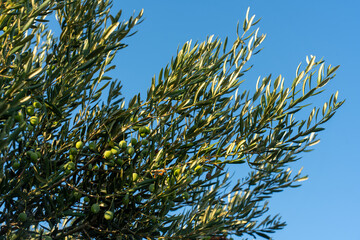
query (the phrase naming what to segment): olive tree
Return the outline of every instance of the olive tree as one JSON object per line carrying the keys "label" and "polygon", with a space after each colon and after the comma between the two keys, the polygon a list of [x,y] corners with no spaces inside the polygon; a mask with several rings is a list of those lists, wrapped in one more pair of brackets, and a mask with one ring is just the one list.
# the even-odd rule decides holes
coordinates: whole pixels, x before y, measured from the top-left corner
{"label": "olive tree", "polygon": [[[308,57],[305,66],[299,65],[294,81],[287,83],[282,76],[259,78],[254,91],[242,88],[243,77],[250,68],[247,64],[251,57],[259,52],[259,46],[265,37],[252,28],[258,23],[248,12],[242,26],[238,26],[236,40],[232,43],[211,37],[200,43],[187,42],[151,82],[145,97],[136,95],[126,104],[121,92],[121,83],[109,77],[108,72],[116,68],[112,61],[117,51],[125,47],[124,38],[133,34],[133,28],[142,21],[142,11],[125,21],[120,20],[121,11],[114,15],[110,14],[111,0],[68,0],[12,0],[0,2],[0,234],[3,239],[221,239],[233,236],[270,238],[271,233],[286,226],[280,217],[269,215],[267,204],[272,195],[286,188],[299,186],[299,182],[307,178],[300,173],[292,174],[288,164],[299,160],[299,154],[307,151],[318,142],[317,134],[343,103],[337,101],[337,92],[321,107],[310,107],[312,97],[322,92],[338,67],[326,66],[323,60],[317,61],[314,56]],[[250,171],[240,179],[230,178],[228,168],[233,164]],[[54,37],[49,20],[54,16],[62,31]],[[108,91],[108,98],[101,97],[103,91]]]}

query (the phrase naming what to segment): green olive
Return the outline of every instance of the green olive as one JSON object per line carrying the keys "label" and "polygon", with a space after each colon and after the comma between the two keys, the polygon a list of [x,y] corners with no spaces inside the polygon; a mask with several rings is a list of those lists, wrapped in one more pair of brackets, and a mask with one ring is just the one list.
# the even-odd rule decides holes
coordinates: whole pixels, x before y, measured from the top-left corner
{"label": "green olive", "polygon": [[20,162],[16,161],[14,162],[13,162],[12,166],[14,170],[16,170],[20,168]]}
{"label": "green olive", "polygon": [[149,127],[146,126],[145,128],[144,126],[139,128],[139,132],[141,137],[146,137],[150,132],[150,131]]}
{"label": "green olive", "polygon": [[31,116],[33,116],[35,112],[34,111],[34,107],[32,106],[28,106],[26,109],[26,113]]}
{"label": "green olive", "polygon": [[145,132],[146,134],[150,134],[150,129],[147,125],[145,128]]}
{"label": "green olive", "polygon": [[120,141],[119,146],[122,150],[125,150],[127,147],[127,142],[125,140],[121,140],[123,141]]}
{"label": "green olive", "polygon": [[106,150],[103,155],[105,159],[108,159],[112,157],[113,155],[112,151],[110,150]]}
{"label": "green olive", "polygon": [[130,146],[130,147],[127,148],[127,154],[131,155],[130,156],[134,154],[135,150],[134,148]]}
{"label": "green olive", "polygon": [[83,148],[84,144],[82,141],[78,141],[76,144],[76,148],[79,149]]}
{"label": "green olive", "polygon": [[148,145],[149,141],[147,139],[143,139],[141,142],[142,145],[144,146]]}
{"label": "green olive", "polygon": [[34,161],[38,160],[38,156],[35,152],[31,151],[27,151],[27,154],[30,158],[32,162],[36,162]]}
{"label": "green olive", "polygon": [[189,195],[188,192],[184,192],[182,195],[185,200],[188,200],[189,199]]}
{"label": "green olive", "polygon": [[76,150],[78,149],[73,147],[69,149],[71,150],[69,151],[71,155],[76,155],[78,150]]}
{"label": "green olive", "polygon": [[100,206],[99,205],[95,203],[95,205],[94,203],[91,207],[91,212],[96,214],[97,213],[100,211]]}
{"label": "green olive", "polygon": [[68,162],[66,165],[66,169],[71,170],[75,170],[75,163],[73,162]]}
{"label": "green olive", "polygon": [[145,127],[140,127],[139,129],[139,133],[145,133],[146,129],[145,131]]}
{"label": "green olive", "polygon": [[39,124],[39,118],[37,116],[33,116],[29,118],[31,119],[29,120],[31,125],[33,125],[34,126]]}
{"label": "green olive", "polygon": [[133,138],[131,138],[131,145],[134,146],[137,144],[137,139]]}
{"label": "green olive", "polygon": [[120,151],[119,147],[115,146],[111,149],[111,152],[114,154],[118,154]]}
{"label": "green olive", "polygon": [[33,107],[37,108],[41,108],[42,106],[42,104],[40,102],[36,101],[34,102],[33,103]]}
{"label": "green olive", "polygon": [[109,141],[108,144],[110,147],[114,147],[115,145],[113,141]]}
{"label": "green olive", "polygon": [[155,184],[150,184],[149,189],[149,191],[153,193],[154,191],[155,193]]}
{"label": "green olive", "polygon": [[25,222],[27,219],[27,214],[24,212],[23,212],[18,215],[18,219],[22,222]]}
{"label": "green olive", "polygon": [[116,160],[116,164],[118,164],[120,166],[124,165],[123,164],[123,160],[119,158],[117,159]]}
{"label": "green olive", "polygon": [[111,211],[106,211],[104,214],[104,218],[107,220],[112,220],[113,218],[114,213]]}

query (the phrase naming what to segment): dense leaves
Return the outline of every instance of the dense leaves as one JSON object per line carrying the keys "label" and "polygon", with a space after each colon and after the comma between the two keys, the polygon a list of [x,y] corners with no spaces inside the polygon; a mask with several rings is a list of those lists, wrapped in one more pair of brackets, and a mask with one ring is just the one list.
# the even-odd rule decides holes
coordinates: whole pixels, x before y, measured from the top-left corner
{"label": "dense leaves", "polygon": [[[115,16],[110,14],[110,1],[60,1],[5,1],[0,7],[0,191],[0,235],[10,239],[211,239],[224,239],[228,235],[261,237],[269,239],[269,234],[285,226],[278,216],[268,216],[267,200],[275,193],[289,187],[295,187],[306,178],[299,173],[293,175],[288,164],[299,159],[299,154],[318,142],[317,134],[343,102],[337,102],[337,92],[321,108],[313,107],[307,119],[298,121],[295,116],[309,108],[311,97],[322,92],[338,67],[325,66],[323,61],[311,56],[304,67],[299,66],[294,81],[287,87],[282,76],[259,78],[255,91],[242,89],[243,75],[251,68],[245,65],[258,51],[258,47],[266,36],[250,30],[257,22],[247,13],[242,29],[237,29],[238,38],[230,45],[212,37],[201,43],[187,42],[153,80],[144,100],[137,94],[127,105],[121,95],[121,85],[105,74],[116,67],[111,63],[117,51],[126,46],[123,40],[141,20],[142,12],[125,22],[120,22],[121,11]],[[248,175],[230,185],[227,165],[236,164],[250,170]],[[59,36],[54,38],[48,21],[54,14],[61,29]],[[109,92],[106,102],[100,95],[108,88]]]}

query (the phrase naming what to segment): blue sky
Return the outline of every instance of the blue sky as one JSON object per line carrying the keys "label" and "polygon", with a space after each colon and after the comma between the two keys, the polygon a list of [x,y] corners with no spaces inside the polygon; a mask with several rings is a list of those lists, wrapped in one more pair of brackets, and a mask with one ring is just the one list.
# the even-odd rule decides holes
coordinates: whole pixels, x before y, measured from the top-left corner
{"label": "blue sky", "polygon": [[249,82],[249,86],[254,88],[258,76],[265,76],[271,73],[273,77],[282,74],[289,83],[294,78],[297,65],[301,62],[305,63],[305,56],[312,54],[319,59],[323,57],[328,65],[341,65],[334,80],[327,85],[325,94],[312,100],[320,107],[332,93],[339,89],[339,99],[346,99],[345,103],[325,126],[326,130],[320,133],[321,142],[314,147],[314,151],[304,155],[300,162],[292,166],[295,170],[303,166],[303,173],[310,175],[308,180],[304,182],[302,187],[279,193],[270,201],[271,213],[280,213],[289,226],[271,236],[277,240],[323,239],[330,240],[341,239],[360,240],[360,233],[357,229],[359,224],[360,210],[357,206],[360,198],[359,176],[360,160],[358,152],[360,131],[358,126],[360,97],[360,81],[357,72],[360,66],[359,54],[360,54],[359,34],[360,20],[360,2],[347,0],[339,1],[330,0],[326,1],[294,1],[282,0],[274,1],[262,0],[252,1],[248,0],[234,1],[188,1],[151,1],[139,0],[137,1],[115,1],[113,11],[123,9],[124,18],[144,8],[144,22],[137,27],[138,33],[126,40],[130,47],[120,51],[115,59],[116,69],[112,74],[123,83],[123,93],[127,99],[140,92],[144,98],[152,77],[160,71],[176,53],[177,48],[189,40],[204,41],[206,37],[213,34],[223,39],[227,36],[233,40],[236,35],[236,24],[243,21],[247,7],[251,8],[250,13],[262,19],[258,25],[261,33],[266,33],[267,37],[262,45],[264,50],[253,58],[254,67],[245,77]]}

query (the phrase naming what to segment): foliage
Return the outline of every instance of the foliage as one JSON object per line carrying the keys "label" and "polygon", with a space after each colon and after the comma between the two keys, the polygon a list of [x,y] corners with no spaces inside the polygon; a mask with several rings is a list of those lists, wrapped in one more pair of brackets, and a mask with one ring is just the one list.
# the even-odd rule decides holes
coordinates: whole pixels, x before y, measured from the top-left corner
{"label": "foliage", "polygon": [[[306,178],[299,173],[292,175],[288,165],[299,159],[299,153],[309,151],[309,147],[317,143],[316,133],[324,129],[320,126],[330,119],[343,102],[337,102],[337,93],[331,96],[321,109],[314,107],[306,120],[296,120],[295,116],[307,106],[311,97],[320,93],[338,67],[325,66],[322,60],[318,61],[312,55],[305,67],[299,66],[291,86],[285,87],[283,77],[259,79],[254,93],[241,88],[243,75],[252,67],[245,67],[251,56],[259,52],[258,47],[266,36],[250,30],[257,22],[247,14],[242,29],[238,26],[238,37],[231,46],[211,37],[201,43],[187,42],[165,68],[153,79],[145,100],[137,95],[126,105],[120,91],[122,85],[105,74],[116,67],[111,63],[117,51],[125,47],[123,40],[141,20],[142,12],[126,21],[120,22],[121,11],[115,16],[110,14],[110,1],[66,0],[14,0],[1,2],[0,31],[0,204],[0,235],[10,239],[211,239],[224,239],[225,234],[268,238],[269,234],[285,226],[278,216],[268,216],[267,200],[274,193],[289,187],[295,187]],[[236,164],[250,169],[249,174],[231,186],[226,166]],[[56,12],[56,18],[61,28],[61,34],[56,38],[48,28],[50,25],[46,17]],[[100,96],[105,89],[109,89],[107,102]]]}

